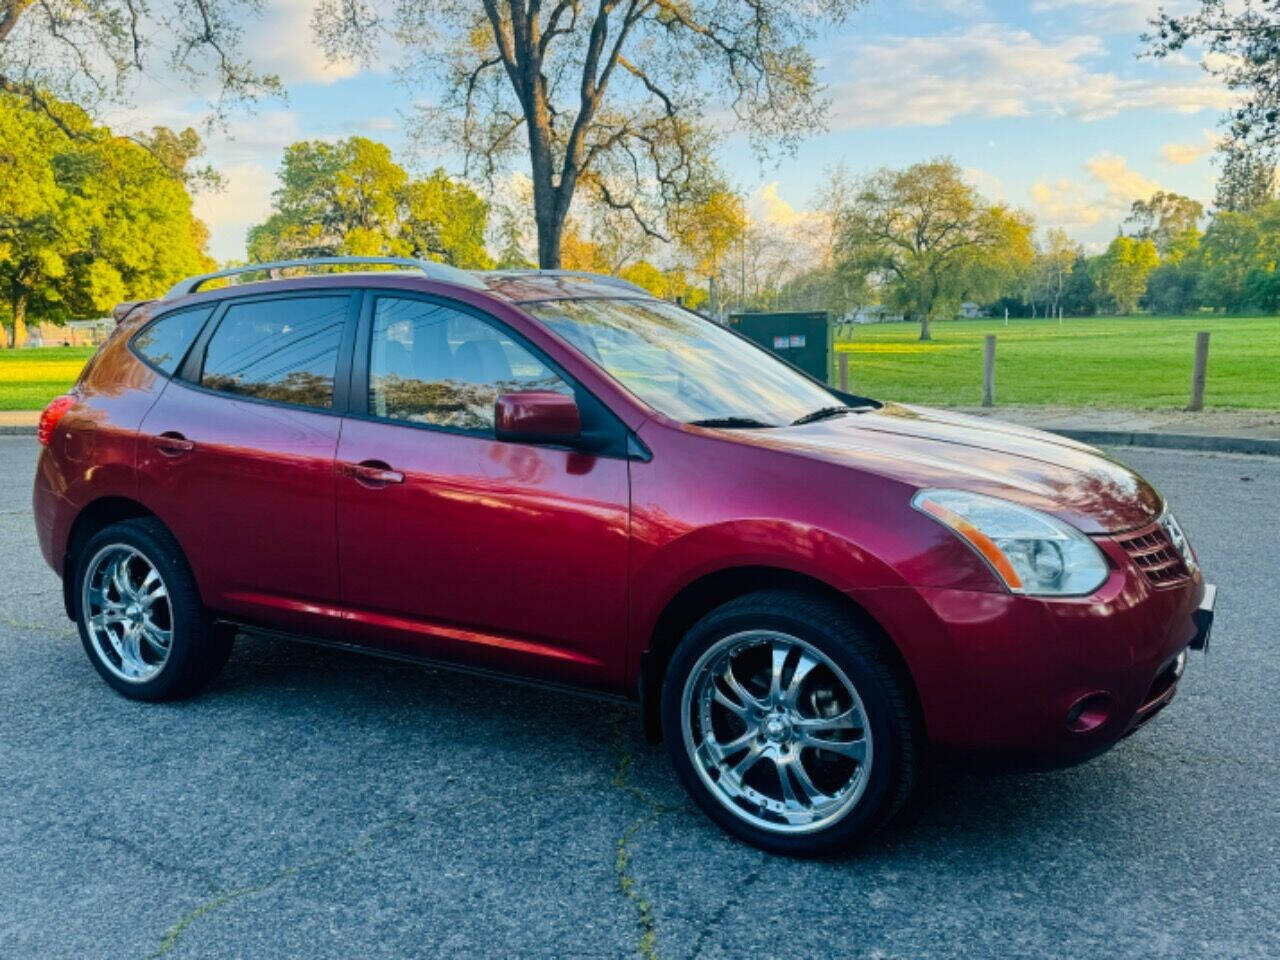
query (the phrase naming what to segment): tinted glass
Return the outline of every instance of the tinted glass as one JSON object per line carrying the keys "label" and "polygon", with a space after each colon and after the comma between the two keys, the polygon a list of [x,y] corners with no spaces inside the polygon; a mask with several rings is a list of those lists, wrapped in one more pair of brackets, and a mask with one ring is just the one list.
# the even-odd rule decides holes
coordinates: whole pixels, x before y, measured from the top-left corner
{"label": "tinted glass", "polygon": [[212,389],[274,401],[323,408],[332,407],[334,379],[340,342],[349,307],[349,297],[280,298],[230,306],[209,341],[200,384]]}
{"label": "tinted glass", "polygon": [[165,315],[153,322],[134,338],[133,343],[136,350],[152,364],[167,375],[174,373],[203,325],[214,310],[212,306]]}
{"label": "tinted glass", "polygon": [[554,390],[571,393],[570,386],[502,329],[449,307],[418,300],[384,297],[376,301],[370,352],[370,411],[380,417],[461,429],[492,431],[494,423],[494,403],[500,393],[518,390]]}
{"label": "tinted glass", "polygon": [[705,419],[743,418],[769,425],[784,425],[808,413],[839,402],[833,395],[770,355],[719,326],[670,304],[646,300],[559,300],[525,305],[528,309],[643,401],[669,416],[686,422]]}

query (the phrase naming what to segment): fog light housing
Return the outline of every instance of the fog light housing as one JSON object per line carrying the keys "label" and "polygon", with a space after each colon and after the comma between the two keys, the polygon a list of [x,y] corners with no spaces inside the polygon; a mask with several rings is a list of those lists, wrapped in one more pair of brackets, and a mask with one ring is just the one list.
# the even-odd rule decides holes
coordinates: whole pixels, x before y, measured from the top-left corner
{"label": "fog light housing", "polygon": [[1089,733],[1103,725],[1110,716],[1113,701],[1109,693],[1099,691],[1085,695],[1074,702],[1065,715],[1064,722],[1067,730],[1072,733],[1079,734]]}

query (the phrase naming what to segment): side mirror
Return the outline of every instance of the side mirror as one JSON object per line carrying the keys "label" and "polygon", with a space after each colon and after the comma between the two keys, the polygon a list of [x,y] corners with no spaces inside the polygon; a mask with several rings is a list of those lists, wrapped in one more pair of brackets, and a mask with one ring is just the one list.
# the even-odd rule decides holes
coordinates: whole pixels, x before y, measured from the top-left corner
{"label": "side mirror", "polygon": [[529,390],[500,394],[495,403],[495,435],[497,440],[567,444],[574,444],[581,437],[581,419],[575,398],[571,395],[550,391]]}

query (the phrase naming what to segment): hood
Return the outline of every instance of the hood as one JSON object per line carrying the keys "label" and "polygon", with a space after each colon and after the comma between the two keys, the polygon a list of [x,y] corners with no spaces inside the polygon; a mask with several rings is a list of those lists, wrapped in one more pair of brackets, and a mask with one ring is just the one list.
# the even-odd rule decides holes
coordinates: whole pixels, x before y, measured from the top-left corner
{"label": "hood", "polygon": [[948,487],[1000,497],[1052,514],[1088,533],[1112,533],[1145,525],[1159,516],[1164,502],[1156,490],[1135,472],[1089,446],[1050,433],[993,420],[913,406],[887,404],[875,411],[838,417],[801,426],[738,433],[744,439],[872,472],[919,487]]}

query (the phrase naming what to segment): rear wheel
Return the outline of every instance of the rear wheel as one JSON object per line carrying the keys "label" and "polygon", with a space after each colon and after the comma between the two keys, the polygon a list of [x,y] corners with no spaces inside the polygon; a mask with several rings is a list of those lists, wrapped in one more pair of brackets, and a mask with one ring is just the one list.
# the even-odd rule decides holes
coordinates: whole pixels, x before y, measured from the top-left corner
{"label": "rear wheel", "polygon": [[138,518],[114,524],[96,533],[81,550],[75,576],[76,618],[82,642],[94,667],[108,684],[128,698],[143,700],[173,699],[191,694],[211,680],[223,666],[230,652],[234,634],[233,629],[208,622],[192,575],[178,544],[160,522],[152,518]]}
{"label": "rear wheel", "polygon": [[907,689],[886,654],[882,640],[838,604],[797,592],[768,590],[741,597],[708,614],[689,631],[671,659],[663,689],[664,735],[678,774],[701,808],[727,831],[769,851],[808,856],[838,852],[885,824],[906,800],[916,777],[918,746]]}

